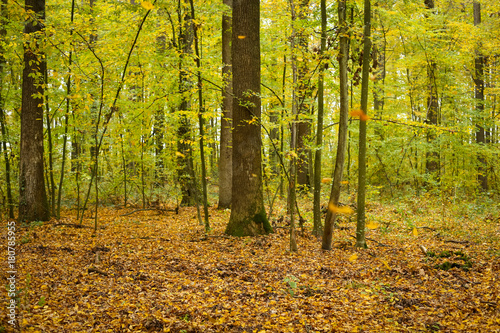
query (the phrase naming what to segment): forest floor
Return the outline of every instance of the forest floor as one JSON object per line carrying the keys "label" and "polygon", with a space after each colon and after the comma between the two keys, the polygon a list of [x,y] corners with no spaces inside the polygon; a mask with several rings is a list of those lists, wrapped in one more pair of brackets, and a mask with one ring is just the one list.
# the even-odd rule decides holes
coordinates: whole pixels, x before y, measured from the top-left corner
{"label": "forest floor", "polygon": [[[354,247],[355,217],[344,216],[334,235],[333,251],[321,251],[320,242],[308,231],[298,236],[298,252],[290,253],[286,220],[269,236],[238,238],[224,236],[223,232],[230,215],[229,211],[210,209],[211,237],[204,237],[203,227],[197,224],[195,208],[181,208],[179,212],[154,210],[131,213],[134,209],[103,208],[99,212],[100,227],[94,236],[92,218],[84,219],[85,228],[70,226],[78,223],[71,210],[62,219],[17,228],[18,332],[348,332],[500,332],[500,208],[476,203],[461,204],[429,198],[407,198],[396,203],[369,203],[367,209],[369,248],[363,251]],[[0,331],[10,332],[6,309],[8,299],[2,296],[2,312],[0,316]],[[7,231],[2,227],[1,241],[2,265],[7,262]],[[302,205],[305,217],[310,219],[310,202]],[[2,268],[1,277],[4,285],[8,274]],[[8,295],[3,285],[1,295]]]}

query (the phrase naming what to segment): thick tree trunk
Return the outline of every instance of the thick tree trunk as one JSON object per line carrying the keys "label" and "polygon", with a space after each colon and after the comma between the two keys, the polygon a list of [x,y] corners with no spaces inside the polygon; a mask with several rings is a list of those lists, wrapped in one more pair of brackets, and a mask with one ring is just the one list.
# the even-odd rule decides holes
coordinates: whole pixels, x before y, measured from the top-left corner
{"label": "thick tree trunk", "polygon": [[[35,47],[32,50],[26,42],[24,52],[24,63],[22,91],[21,124],[21,136],[19,190],[19,221],[25,221],[48,220],[50,217],[44,180],[43,135],[43,98],[44,92],[43,77],[46,67],[45,55],[38,48],[38,43],[34,43]],[[45,17],[45,0],[25,0],[25,8],[34,12],[36,19],[30,17],[25,26],[25,33],[31,38],[38,38],[34,35],[43,30],[43,21]]]}
{"label": "thick tree trunk", "polygon": [[[222,20],[222,72],[224,85],[224,89],[222,93],[222,110],[221,123],[220,146],[219,173],[219,199],[218,208],[224,209],[231,207],[232,179],[232,107],[233,103],[232,90],[231,55],[231,16],[224,12]],[[224,0],[224,4],[232,9],[232,0]]]}
{"label": "thick tree trunk", "polygon": [[227,234],[238,236],[256,235],[270,233],[272,229],[267,218],[263,202],[261,147],[262,146],[260,121],[261,113],[260,86],[260,7],[260,0],[234,0],[232,21],[233,89],[234,94],[233,105],[233,169],[231,215],[226,230]]}
{"label": "thick tree trunk", "polygon": [[329,208],[325,220],[325,224],[322,241],[322,249],[327,250],[331,250],[333,228],[337,217],[335,212],[330,208],[338,206],[340,197],[346,149],[348,124],[348,111],[349,107],[348,94],[348,82],[347,71],[349,51],[348,46],[348,37],[347,32],[348,28],[346,22],[346,0],[341,0],[338,4],[339,25],[341,30],[340,35],[339,69],[340,89],[340,115],[338,139],[336,160],[334,174],[334,178],[329,201]]}

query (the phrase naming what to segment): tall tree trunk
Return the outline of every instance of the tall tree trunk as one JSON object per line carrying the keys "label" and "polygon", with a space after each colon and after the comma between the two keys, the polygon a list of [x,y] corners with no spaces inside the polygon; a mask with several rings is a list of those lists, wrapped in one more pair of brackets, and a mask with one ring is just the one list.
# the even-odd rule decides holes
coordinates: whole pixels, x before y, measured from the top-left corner
{"label": "tall tree trunk", "polygon": [[[154,187],[158,187],[164,185],[166,180],[165,173],[164,159],[163,152],[165,144],[164,140],[165,130],[165,119],[164,104],[160,104],[160,105],[156,110],[154,115],[153,134],[155,163],[154,178]],[[157,45],[157,52],[158,56],[164,57],[166,48],[166,36],[163,32],[158,35],[156,39]]]}
{"label": "tall tree trunk", "polygon": [[260,119],[261,115],[260,80],[260,0],[234,0],[232,21],[233,89],[234,96],[233,103],[233,169],[231,215],[226,230],[227,234],[238,236],[265,234],[273,231],[267,218],[263,202],[261,139]]}
{"label": "tall tree trunk", "polygon": [[[71,92],[71,82],[72,50],[69,53],[68,61],[69,73],[66,82],[66,109],[64,129],[63,148],[61,166],[60,180],[59,181],[57,203],[57,209],[56,214],[57,218],[60,218],[61,202],[62,193],[64,177],[65,173],[65,167],[67,151],[67,137],[69,121],[70,113],[70,100],[69,96]],[[70,19],[71,24],[73,24],[74,19],[75,1],[76,0],[72,0],[71,14]],[[73,30],[70,31],[70,36],[74,35],[73,34]]]}
{"label": "tall tree trunk", "polygon": [[[367,248],[365,237],[365,207],[366,185],[366,122],[366,118],[364,119],[360,116],[359,137],[358,170],[358,186],[357,209],[356,243],[356,247],[363,248]],[[364,0],[364,37],[363,60],[362,76],[361,99],[361,108],[364,113],[368,114],[369,73],[370,65],[371,39],[371,5],[370,0]]]}
{"label": "tall tree trunk", "polygon": [[[52,216],[55,216],[55,201],[56,189],[54,177],[53,158],[53,153],[52,130],[52,120],[50,116],[50,109],[48,100],[46,97],[45,101],[46,121],[47,132],[48,150],[48,159],[49,157],[48,165],[48,169],[49,195],[49,200],[50,212]],[[44,79],[45,87],[48,87],[48,77],[47,68],[45,68]]]}
{"label": "tall tree trunk", "polygon": [[[230,208],[231,204],[232,174],[232,120],[232,109],[233,101],[232,92],[231,53],[231,30],[232,26],[230,13],[224,12],[222,20],[222,71],[224,86],[222,94],[222,112],[221,119],[220,148],[219,171],[219,200],[218,207],[222,209]],[[228,10],[232,10],[232,0],[224,0],[224,4],[228,6]]]}
{"label": "tall tree trunk", "polygon": [[19,221],[25,221],[48,220],[50,217],[44,180],[43,113],[43,100],[44,92],[43,77],[46,67],[46,60],[44,52],[39,49],[40,45],[37,39],[44,28],[43,23],[45,16],[45,0],[25,0],[25,9],[33,12],[36,17],[29,17],[26,22],[24,31],[28,38],[36,40],[31,49],[30,43],[25,43],[24,50],[24,63],[22,91],[21,124],[21,138],[19,188]]}
{"label": "tall tree trunk", "polygon": [[347,70],[349,53],[348,42],[349,44],[348,31],[348,27],[346,21],[346,0],[340,0],[338,4],[338,9],[340,32],[340,53],[338,57],[339,61],[340,97],[340,115],[338,139],[336,160],[334,173],[334,177],[329,202],[329,208],[326,215],[322,241],[322,249],[327,250],[331,250],[332,238],[333,230],[337,216],[334,207],[338,207],[340,196],[344,165],[347,140],[349,103],[348,98],[348,81]]}
{"label": "tall tree trunk", "polygon": [[[178,152],[181,152],[178,156],[178,178],[182,193],[181,205],[191,206],[197,203],[196,194],[197,189],[193,188],[194,178],[194,170],[192,158],[192,139],[191,126],[188,118],[186,114],[191,108],[191,102],[187,92],[191,89],[192,84],[189,80],[188,73],[183,67],[186,66],[185,57],[192,54],[193,38],[193,25],[192,18],[187,9],[184,13],[182,2],[179,0],[178,15],[182,27],[179,32],[179,38],[178,45],[180,53],[179,64],[179,88],[181,96],[181,102],[179,107],[180,119],[180,123],[177,130],[178,140]],[[187,6],[190,3],[186,1]]]}
{"label": "tall tree trunk", "polygon": [[14,219],[14,207],[12,195],[11,180],[11,174],[9,154],[7,148],[8,137],[6,123],[7,119],[4,109],[4,102],[2,93],[3,87],[4,68],[6,64],[4,44],[4,40],[7,33],[6,29],[7,17],[6,8],[7,4],[7,0],[2,0],[0,3],[0,119],[1,141],[5,165],[5,170],[8,213],[9,218]]}
{"label": "tall tree trunk", "polygon": [[[308,48],[308,37],[300,23],[308,19],[308,15],[309,0],[299,0],[296,5],[294,0],[290,0],[292,15],[292,21],[294,33],[292,50],[293,54],[292,60],[295,80],[294,87],[295,98],[293,103],[296,103],[296,111],[298,115],[297,126],[297,152],[299,157],[297,161],[297,184],[302,190],[310,187],[310,173],[309,162],[310,156],[307,141],[311,133],[311,120],[307,119],[310,108],[308,104],[308,100],[310,96],[310,88],[308,76],[309,72],[307,60]],[[297,23],[299,27],[294,27]]]}
{"label": "tall tree trunk", "polygon": [[[318,101],[317,122],[316,143],[316,147],[314,165],[314,180],[313,223],[313,233],[315,236],[319,236],[322,230],[321,219],[321,182],[322,178],[321,167],[322,154],[324,109],[324,77],[326,62],[324,65],[324,55],[326,48],[326,27],[327,23],[326,8],[326,0],[321,0],[321,43],[319,56],[320,62],[318,84]],[[339,19],[342,19],[342,16],[339,9]],[[341,64],[347,66],[346,62]],[[345,3],[343,3],[344,9],[345,11]],[[338,23],[342,26],[342,21]]]}
{"label": "tall tree trunk", "polygon": [[[484,58],[481,53],[480,45],[476,48],[475,65],[475,74],[474,81],[475,85],[474,90],[474,96],[476,100],[477,121],[476,122],[476,143],[480,144],[478,159],[478,180],[481,190],[486,191],[488,190],[487,166],[485,157],[481,150],[483,150],[486,142],[486,136],[484,124],[484,104],[485,100],[484,91],[485,86],[484,81]],[[475,0],[473,3],[474,25],[478,27],[481,23],[481,7],[479,2]]]}
{"label": "tall tree trunk", "polygon": [[[427,108],[427,112],[426,123],[432,125],[438,125],[439,121],[439,111],[438,96],[436,82],[436,77],[437,65],[434,59],[430,58],[427,64],[428,87]],[[427,183],[429,184],[432,180],[436,181],[439,180],[439,176],[440,158],[439,149],[435,146],[436,142],[436,130],[432,128],[427,131],[426,139],[427,137],[428,148],[426,154],[426,159],[425,168],[428,179]],[[435,8],[434,4],[434,0],[425,0],[425,5],[428,10],[431,10]]]}
{"label": "tall tree trunk", "polygon": [[[204,148],[204,120],[203,115],[204,111],[203,106],[203,88],[201,70],[201,66],[200,41],[197,27],[193,27],[194,39],[197,70],[198,108],[199,133],[200,137],[199,141],[200,149],[201,171],[202,193],[204,213],[204,221],[205,231],[207,234],[210,230],[208,207],[207,178]],[[193,0],[189,0],[190,4],[192,20],[195,20],[195,12]]]}

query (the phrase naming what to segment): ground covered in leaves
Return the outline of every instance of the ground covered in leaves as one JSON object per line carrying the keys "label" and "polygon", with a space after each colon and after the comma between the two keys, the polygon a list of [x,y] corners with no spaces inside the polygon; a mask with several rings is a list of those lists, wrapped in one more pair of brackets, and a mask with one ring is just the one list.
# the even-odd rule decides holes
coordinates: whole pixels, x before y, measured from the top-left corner
{"label": "ground covered in leaves", "polygon": [[[102,208],[99,213],[100,229],[93,235],[92,219],[84,219],[85,228],[75,228],[74,212],[67,212],[64,218],[17,229],[18,305],[20,332],[353,332],[451,332],[460,331],[489,332],[500,331],[500,276],[499,217],[485,209],[481,214],[474,214],[475,206],[458,208],[450,203],[438,205],[432,200],[409,199],[401,204],[372,204],[368,206],[368,250],[354,249],[355,218],[344,216],[334,235],[333,251],[322,251],[318,240],[307,231],[298,237],[299,252],[290,254],[286,218],[281,221],[275,233],[268,236],[240,238],[225,237],[223,233],[230,211],[210,210],[212,231],[208,238],[204,236],[203,227],[198,225],[194,208],[181,208],[179,212],[155,210],[137,212],[124,216],[135,209]],[[0,315],[2,331],[11,331],[5,309]],[[2,228],[2,265],[5,261],[7,232]],[[2,297],[2,308],[6,309],[7,299]],[[6,281],[6,270],[2,269],[2,281]]]}

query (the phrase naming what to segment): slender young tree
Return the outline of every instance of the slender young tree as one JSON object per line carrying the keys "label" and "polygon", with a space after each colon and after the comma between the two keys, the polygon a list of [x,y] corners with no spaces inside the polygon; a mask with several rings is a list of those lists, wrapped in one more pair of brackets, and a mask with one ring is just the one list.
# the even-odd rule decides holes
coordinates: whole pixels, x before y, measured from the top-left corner
{"label": "slender young tree", "polygon": [[224,0],[224,4],[229,8],[224,13],[222,19],[222,73],[224,85],[222,93],[222,113],[221,118],[220,149],[219,172],[219,200],[218,207],[222,209],[230,208],[231,204],[232,174],[232,128],[232,103],[233,105],[232,88],[231,57],[231,38],[232,34],[231,29],[232,24],[231,20],[230,11],[232,8],[232,0]]}
{"label": "slender young tree", "polygon": [[[186,70],[187,62],[184,60],[191,55],[193,46],[194,36],[193,23],[190,10],[184,9],[183,2],[179,0],[178,7],[178,19],[180,23],[180,27],[178,39],[179,57],[179,92],[181,95],[181,102],[179,106],[180,122],[177,132],[178,138],[177,148],[180,153],[178,156],[178,178],[182,193],[181,205],[191,206],[196,204],[198,208],[198,189],[194,186],[195,180],[192,147],[192,133],[190,121],[186,114],[191,108],[191,100],[188,93],[192,87],[192,83]],[[189,0],[184,0],[186,6],[189,6]]]}
{"label": "slender young tree", "polygon": [[[326,64],[320,64],[318,83],[318,99],[317,122],[316,143],[316,147],[314,165],[314,190],[313,213],[314,217],[313,224],[313,234],[316,236],[320,236],[322,227],[321,224],[321,182],[322,178],[321,167],[322,154],[323,134],[324,104],[324,76]],[[321,63],[327,59],[323,59],[326,48],[326,26],[327,22],[326,9],[326,0],[321,0],[320,6],[321,14],[321,43],[319,56]],[[339,18],[341,17],[339,8]]]}
{"label": "slender young tree", "polygon": [[[358,185],[357,208],[356,242],[356,247],[362,248],[366,248],[365,229],[365,222],[366,218],[365,213],[366,181],[366,147],[367,143],[366,138],[366,117],[360,117],[359,134],[358,172]],[[368,113],[369,74],[370,64],[371,40],[371,4],[370,0],[364,0],[364,38],[361,92],[361,107],[362,111],[366,116]]]}
{"label": "slender young tree", "polygon": [[341,187],[344,165],[347,140],[348,122],[348,111],[349,107],[348,94],[348,82],[347,71],[349,51],[348,28],[346,22],[346,0],[340,0],[338,3],[338,9],[340,32],[340,53],[338,57],[339,61],[340,97],[340,115],[338,139],[336,160],[334,173],[334,177],[329,202],[329,208],[326,215],[322,241],[322,249],[327,250],[331,250],[332,236],[336,218],[336,213],[334,208],[338,206],[340,197]]}
{"label": "slender young tree", "polygon": [[3,154],[5,165],[5,177],[7,197],[8,213],[9,218],[14,218],[14,207],[12,195],[11,180],[11,171],[9,155],[7,148],[8,139],[6,121],[6,115],[4,109],[4,101],[2,93],[3,88],[4,70],[6,63],[4,44],[4,40],[7,33],[6,27],[7,19],[6,8],[7,4],[7,0],[2,0],[0,3],[0,123],[1,145],[0,150],[3,150]]}
{"label": "slender young tree", "polygon": [[[197,68],[197,78],[198,100],[198,108],[199,106],[198,117],[199,133],[200,137],[199,141],[200,149],[201,171],[202,195],[203,200],[205,233],[208,233],[210,229],[208,207],[207,180],[204,147],[204,133],[205,131],[203,113],[204,113],[203,100],[203,89],[201,69],[200,41],[197,26],[193,27],[196,59],[195,57]],[[191,16],[194,21],[195,19],[195,12],[193,0],[189,0],[191,11]]]}
{"label": "slender young tree", "polygon": [[[69,96],[71,92],[71,69],[73,58],[72,59],[73,53],[71,49],[68,58],[68,63],[69,71],[68,76],[66,80],[66,110],[64,128],[63,148],[62,157],[60,179],[58,189],[57,204],[57,208],[56,215],[60,219],[61,201],[65,171],[65,167],[67,151],[68,128],[69,124],[70,112],[70,104],[71,104]],[[74,20],[75,4],[75,0],[72,0],[71,12],[70,19],[72,25]],[[70,36],[74,35],[73,34],[73,30],[70,31]]]}
{"label": "slender young tree", "polygon": [[263,202],[261,142],[261,132],[260,121],[261,113],[260,80],[260,0],[233,0],[232,26],[232,47],[233,91],[234,95],[233,104],[233,169],[231,215],[225,232],[230,235],[243,236],[270,233],[272,229],[267,218]]}
{"label": "slender young tree", "polygon": [[29,222],[39,220],[48,220],[50,216],[44,179],[44,157],[43,134],[43,99],[45,92],[43,81],[44,73],[46,69],[46,59],[39,40],[44,27],[45,11],[45,0],[25,0],[25,10],[31,13],[26,22],[24,32],[35,43],[24,43],[24,64],[22,90],[21,123],[21,139],[19,181],[19,220]]}

